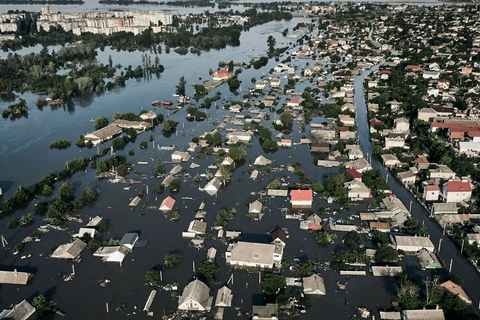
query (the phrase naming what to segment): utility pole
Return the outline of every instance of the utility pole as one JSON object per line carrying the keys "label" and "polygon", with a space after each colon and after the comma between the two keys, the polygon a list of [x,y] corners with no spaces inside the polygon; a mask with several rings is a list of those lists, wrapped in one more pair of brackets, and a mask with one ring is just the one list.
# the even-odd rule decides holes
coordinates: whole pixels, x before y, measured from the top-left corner
{"label": "utility pole", "polygon": [[449,269],[449,273],[451,273],[453,261],[453,259],[452,257],[450,262]]}
{"label": "utility pole", "polygon": [[443,240],[441,237],[439,240],[438,249],[438,253],[440,253],[441,248],[441,244]]}
{"label": "utility pole", "polygon": [[464,243],[464,239],[462,239],[461,248],[461,255],[463,253]]}

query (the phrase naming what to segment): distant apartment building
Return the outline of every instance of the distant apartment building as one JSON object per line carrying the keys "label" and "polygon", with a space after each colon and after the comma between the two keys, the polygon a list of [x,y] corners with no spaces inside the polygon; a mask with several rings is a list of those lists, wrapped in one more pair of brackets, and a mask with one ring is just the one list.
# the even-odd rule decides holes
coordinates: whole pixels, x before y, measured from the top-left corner
{"label": "distant apartment building", "polygon": [[125,11],[105,12],[94,12],[52,13],[50,7],[47,5],[42,8],[40,17],[37,22],[37,31],[43,30],[48,31],[53,27],[62,27],[66,32],[71,31],[77,35],[88,32],[96,34],[105,34],[107,35],[123,31],[138,34],[150,28],[155,32],[160,32],[165,30],[165,26],[170,26],[173,22],[173,15],[165,11],[135,11],[129,10]]}

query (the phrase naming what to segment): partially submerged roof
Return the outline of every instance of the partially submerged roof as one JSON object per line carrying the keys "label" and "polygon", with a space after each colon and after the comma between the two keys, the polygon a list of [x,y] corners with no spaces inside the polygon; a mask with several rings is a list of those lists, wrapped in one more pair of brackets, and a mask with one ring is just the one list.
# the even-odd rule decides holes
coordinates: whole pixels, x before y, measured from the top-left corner
{"label": "partially submerged roof", "polygon": [[201,281],[197,279],[192,281],[185,287],[179,300],[179,309],[186,309],[181,305],[189,300],[193,300],[199,304],[205,309],[209,308],[208,303],[210,299],[209,294],[210,288],[206,284]]}
{"label": "partially submerged roof", "polygon": [[305,294],[316,294],[325,295],[326,293],[324,282],[323,278],[316,274],[314,274],[309,277],[306,277],[302,278],[303,282],[303,290]]}
{"label": "partially submerged roof", "polygon": [[22,300],[22,301],[14,306],[12,310],[11,310],[6,314],[4,318],[6,319],[21,320],[25,320],[29,318],[35,313],[36,309],[36,308],[31,305],[28,301],[24,300]]}
{"label": "partially submerged roof", "polygon": [[126,233],[121,239],[119,244],[127,247],[131,249],[132,249],[135,244],[138,240],[139,238],[139,234],[135,232],[133,233]]}
{"label": "partially submerged roof", "polygon": [[268,303],[264,306],[260,306],[256,305],[252,306],[252,312],[253,316],[257,316],[258,318],[277,319],[278,316],[277,311],[277,305],[274,303]]}
{"label": "partially submerged roof", "polygon": [[27,281],[32,277],[32,273],[23,272],[19,272],[16,270],[13,271],[0,271],[0,284],[10,284],[21,285],[25,285],[29,282]]}
{"label": "partially submerged roof", "polygon": [[445,320],[445,317],[442,309],[429,309],[423,310],[406,310],[402,311],[403,319],[406,320]]}
{"label": "partially submerged roof", "polygon": [[262,166],[272,163],[272,161],[266,158],[262,155],[261,155],[255,159],[254,165]]}
{"label": "partially submerged roof", "polygon": [[86,247],[86,243],[81,240],[77,239],[70,243],[61,245],[53,252],[51,256],[52,258],[69,259],[75,259],[83,250]]}
{"label": "partially submerged roof", "polygon": [[227,286],[224,286],[218,290],[215,302],[215,306],[218,307],[230,307],[232,302],[233,297],[232,292]]}

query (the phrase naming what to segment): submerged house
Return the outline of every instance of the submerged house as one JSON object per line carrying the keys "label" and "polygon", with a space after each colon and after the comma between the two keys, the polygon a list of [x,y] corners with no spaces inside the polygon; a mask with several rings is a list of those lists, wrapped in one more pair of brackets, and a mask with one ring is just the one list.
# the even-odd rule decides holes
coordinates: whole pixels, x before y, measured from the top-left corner
{"label": "submerged house", "polygon": [[174,200],[171,196],[167,196],[162,202],[159,208],[160,211],[164,212],[168,212],[172,210],[174,206],[175,202],[175,198]]}
{"label": "submerged house", "polygon": [[15,269],[14,271],[0,271],[0,284],[7,284],[22,285],[26,285],[31,277],[32,277],[32,274],[27,272],[19,272]]}
{"label": "submerged house", "polygon": [[314,274],[309,277],[306,277],[302,278],[303,284],[303,290],[304,294],[326,295],[326,292],[323,278],[316,274]]}
{"label": "submerged house", "polygon": [[442,267],[441,263],[440,262],[436,256],[435,253],[429,251],[425,249],[421,249],[417,255],[419,262],[423,269],[441,269]]}
{"label": "submerged house", "polygon": [[297,208],[311,208],[313,200],[313,191],[311,190],[291,190],[290,195],[290,200],[292,207]]}
{"label": "submerged house", "polygon": [[77,239],[72,242],[67,244],[60,245],[51,255],[52,258],[65,259],[74,259],[80,255],[80,254],[86,246],[86,243],[81,240]]}
{"label": "submerged house", "polygon": [[84,141],[93,143],[94,147],[104,142],[112,139],[116,136],[120,135],[122,133],[122,129],[118,126],[114,124],[110,124],[100,129],[93,132],[89,133],[84,136]]}
{"label": "submerged house", "polygon": [[249,208],[248,212],[250,213],[257,214],[261,213],[263,205],[259,200],[257,200],[249,204]]}
{"label": "submerged house", "polygon": [[226,286],[224,286],[218,290],[215,302],[215,307],[231,307],[233,296],[232,291]]}
{"label": "submerged house", "polygon": [[35,312],[36,308],[31,305],[28,301],[24,300],[23,299],[20,303],[16,304],[13,308],[9,309],[6,309],[1,312],[0,313],[0,319],[26,320],[30,318]]}
{"label": "submerged house", "polygon": [[235,266],[246,267],[259,267],[263,269],[272,269],[276,266],[281,264],[283,253],[283,246],[281,245],[246,242],[241,241],[229,245],[225,255],[227,264]]}
{"label": "submerged house", "polygon": [[211,180],[210,180],[204,188],[204,191],[213,196],[214,195],[218,192],[222,184],[220,180],[217,178],[215,177]]}
{"label": "submerged house", "polygon": [[115,262],[122,263],[127,254],[132,250],[125,246],[109,246],[107,247],[101,247],[97,249],[93,255],[97,257],[101,257],[103,262]]}
{"label": "submerged house", "polygon": [[278,320],[277,304],[273,303],[268,303],[264,306],[256,305],[252,306],[252,319],[255,320]]}
{"label": "submerged house", "polygon": [[199,280],[193,280],[185,287],[179,299],[178,308],[179,310],[190,311],[210,311],[213,300],[213,297],[209,296],[210,288],[206,284]]}
{"label": "submerged house", "polygon": [[321,230],[322,228],[321,223],[322,219],[316,214],[312,214],[304,220],[300,221],[300,229],[305,230]]}

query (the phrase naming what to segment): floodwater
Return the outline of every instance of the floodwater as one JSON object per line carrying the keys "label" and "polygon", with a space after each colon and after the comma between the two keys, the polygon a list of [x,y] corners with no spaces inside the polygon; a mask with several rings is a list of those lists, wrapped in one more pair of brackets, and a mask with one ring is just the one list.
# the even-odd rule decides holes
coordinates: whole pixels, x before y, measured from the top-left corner
{"label": "floodwater", "polygon": [[[153,150],[151,141],[147,150],[139,150],[139,141],[147,141],[152,133],[156,145],[175,145],[185,149],[191,138],[215,127],[210,121],[222,119],[227,112],[221,109],[226,100],[237,99],[228,90],[228,86],[224,85],[211,92],[221,91],[223,98],[208,110],[209,122],[185,122],[185,109],[171,114],[165,110],[155,109],[168,117],[179,122],[178,134],[165,139],[158,128],[154,131],[140,134],[135,142],[117,153],[126,155],[129,150],[135,150],[135,156],[126,156],[134,166],[129,177],[143,182],[126,191],[123,184],[113,184],[95,179],[95,171],[90,169],[71,178],[78,195],[87,185],[97,190],[101,195],[96,203],[79,211],[77,215],[85,221],[90,217],[101,215],[110,222],[109,232],[102,235],[103,240],[122,237],[125,232],[139,231],[141,240],[147,240],[146,248],[136,248],[124,261],[122,266],[112,263],[104,263],[85,250],[79,263],[52,260],[48,257],[54,248],[71,240],[71,234],[84,224],[68,222],[68,231],[52,231],[43,236],[40,242],[25,244],[25,250],[15,257],[9,251],[1,249],[0,267],[31,272],[35,274],[29,285],[22,287],[0,286],[0,307],[6,307],[25,298],[30,300],[38,294],[43,294],[67,314],[67,319],[121,319],[125,318],[150,319],[142,310],[151,288],[144,285],[144,273],[152,267],[162,267],[164,254],[171,252],[181,252],[184,260],[177,268],[163,271],[164,280],[169,283],[178,283],[179,293],[196,274],[193,268],[206,259],[206,250],[212,246],[217,248],[216,264],[221,268],[219,278],[209,283],[213,297],[233,272],[233,307],[225,310],[225,319],[248,319],[252,304],[261,304],[263,300],[257,274],[249,274],[244,271],[234,271],[224,263],[225,244],[216,240],[206,240],[202,250],[195,249],[180,237],[194,216],[194,212],[202,200],[206,200],[208,231],[214,225],[217,210],[236,208],[237,214],[229,223],[227,230],[240,230],[245,240],[268,241],[267,233],[277,226],[287,228],[290,234],[284,256],[288,260],[308,258],[323,263],[330,261],[335,247],[340,246],[343,236],[340,232],[335,244],[325,248],[317,245],[312,235],[298,229],[299,221],[285,219],[280,209],[290,207],[286,199],[266,199],[265,215],[261,221],[249,221],[246,215],[248,209],[245,200],[258,197],[249,193],[263,191],[272,178],[287,176],[287,182],[298,182],[298,177],[284,170],[270,173],[261,172],[257,181],[250,181],[247,168],[262,151],[255,137],[244,162],[237,167],[230,182],[214,198],[198,190],[207,182],[195,183],[191,177],[182,179],[180,192],[172,195],[177,201],[175,207],[181,213],[181,220],[171,223],[156,208],[169,192],[159,195],[151,192],[162,180],[153,177],[153,165],[170,159],[170,151]],[[24,94],[30,108],[28,119],[0,120],[0,132],[2,139],[0,146],[0,185],[9,197],[18,185],[28,185],[40,179],[48,171],[57,171],[69,160],[92,155],[96,150],[79,149],[74,144],[79,135],[95,130],[89,119],[104,115],[110,118],[114,112],[138,112],[143,108],[151,110],[150,101],[170,99],[180,76],[185,76],[188,84],[187,94],[193,95],[192,85],[208,78],[208,68],[215,69],[220,60],[246,60],[263,55],[267,47],[266,40],[272,33],[277,39],[277,46],[282,46],[285,41],[280,33],[286,28],[291,29],[304,19],[294,19],[290,21],[272,22],[252,29],[242,35],[240,46],[195,55],[161,54],[160,59],[166,70],[159,78],[128,81],[125,88],[73,100],[72,106],[53,110],[48,106],[39,111],[34,105],[36,95]],[[389,306],[396,294],[393,279],[384,277],[342,277],[337,273],[318,268],[318,272],[325,280],[327,296],[310,299],[313,305],[301,319],[340,319],[349,319],[359,305],[374,311]],[[316,166],[307,146],[298,145],[265,156],[275,161],[273,166],[299,161],[311,181],[322,181],[326,175],[338,172],[335,168],[327,169]],[[175,311],[178,302],[170,293],[159,290],[151,308],[155,319]],[[8,218],[2,220],[0,229],[12,248],[42,223],[39,217],[32,226],[10,230],[5,229]],[[137,65],[141,63],[141,52],[115,52],[107,49],[99,54],[99,60],[105,62],[111,54],[114,63]],[[252,85],[250,80],[253,76],[258,79],[278,63],[273,60],[260,70],[246,69],[239,75],[243,90]],[[189,161],[201,164],[199,168],[191,170],[184,163],[184,167],[191,176],[203,173],[214,160],[214,155],[202,159],[194,157]],[[49,149],[48,144],[57,139],[67,139],[73,142],[72,147],[62,151]],[[148,185],[150,192],[133,211],[128,208],[128,203],[141,190],[145,191]],[[362,119],[358,124],[362,147],[368,146],[368,132]],[[76,275],[72,281],[64,282],[57,274],[71,272],[74,263]],[[362,102],[357,95],[362,94],[362,77],[356,80],[356,99],[357,109]],[[295,123],[291,139],[298,142],[303,132]],[[13,218],[32,211],[34,206],[30,206],[15,213]],[[367,208],[361,205],[341,214],[344,216]],[[313,207],[328,206],[324,201],[316,197]],[[336,288],[339,281],[348,283],[346,291]],[[110,283],[105,288],[98,285],[101,279],[109,279]],[[271,113],[271,120],[262,122],[269,127],[276,115]],[[126,311],[114,311],[121,304],[126,304]],[[299,83],[295,89],[302,90],[309,83]],[[305,66],[306,60],[295,60],[298,66]],[[13,102],[2,101],[0,109]],[[147,161],[149,165],[138,165],[137,161]],[[50,314],[51,319],[61,317]],[[107,302],[110,312],[105,311]]]}

